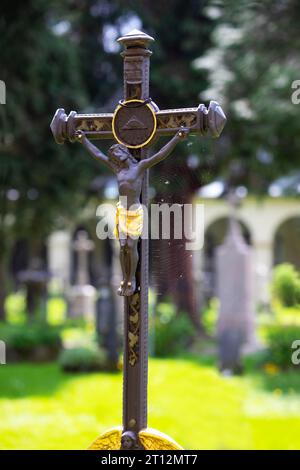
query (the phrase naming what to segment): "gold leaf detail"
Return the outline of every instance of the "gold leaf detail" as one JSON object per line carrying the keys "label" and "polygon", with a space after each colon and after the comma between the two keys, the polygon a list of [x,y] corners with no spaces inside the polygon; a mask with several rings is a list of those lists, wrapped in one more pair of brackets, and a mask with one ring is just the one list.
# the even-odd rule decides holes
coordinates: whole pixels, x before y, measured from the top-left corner
{"label": "gold leaf detail", "polygon": [[139,438],[145,450],[182,450],[183,448],[175,441],[171,438],[165,434],[153,429],[148,428],[139,432]]}
{"label": "gold leaf detail", "polygon": [[88,450],[120,450],[121,446],[121,441],[122,427],[116,427],[107,431],[99,436],[88,448]]}

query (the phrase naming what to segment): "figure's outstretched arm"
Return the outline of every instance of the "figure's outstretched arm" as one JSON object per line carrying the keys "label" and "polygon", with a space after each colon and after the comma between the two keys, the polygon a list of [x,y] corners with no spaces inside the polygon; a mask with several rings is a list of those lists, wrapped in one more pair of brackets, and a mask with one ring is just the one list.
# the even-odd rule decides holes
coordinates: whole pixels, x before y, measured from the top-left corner
{"label": "figure's outstretched arm", "polygon": [[149,158],[140,161],[139,165],[142,170],[148,169],[149,168],[155,165],[163,160],[168,157],[175,147],[179,141],[183,140],[187,137],[189,133],[189,129],[187,128],[181,128],[169,142],[158,152],[154,155]]}
{"label": "figure's outstretched arm", "polygon": [[112,166],[107,156],[98,149],[95,145],[91,143],[84,133],[82,131],[78,131],[75,133],[76,139],[76,140],[84,146],[88,151],[91,155],[91,156],[97,160],[102,162],[112,170],[113,170]]}

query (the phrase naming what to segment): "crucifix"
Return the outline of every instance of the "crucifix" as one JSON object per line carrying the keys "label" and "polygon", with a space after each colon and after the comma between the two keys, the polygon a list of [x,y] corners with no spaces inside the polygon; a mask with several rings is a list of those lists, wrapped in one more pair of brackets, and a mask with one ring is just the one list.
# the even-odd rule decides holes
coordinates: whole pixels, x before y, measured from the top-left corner
{"label": "crucifix", "polygon": [[89,284],[89,275],[88,258],[89,254],[94,248],[94,242],[88,238],[88,235],[86,231],[80,230],[77,235],[76,239],[73,243],[73,248],[77,255],[78,262],[77,269],[76,284],[82,286]]}
{"label": "crucifix", "polygon": [[[124,60],[124,99],[120,101],[113,113],[89,114],[79,114],[73,111],[67,116],[63,108],[57,110],[51,123],[51,129],[57,143],[62,144],[67,140],[71,142],[79,142],[97,159],[108,166],[116,175],[118,180],[120,199],[117,207],[116,234],[120,242],[120,255],[123,277],[118,293],[124,297],[124,344],[123,377],[123,426],[104,433],[91,445],[90,449],[178,449],[182,448],[170,438],[157,431],[147,429],[148,313],[148,239],[140,236],[143,223],[141,206],[148,206],[148,176],[149,168],[168,156],[179,141],[191,135],[219,137],[227,119],[217,101],[211,101],[208,109],[202,104],[194,108],[160,110],[149,96],[149,69],[151,52],[148,47],[154,38],[140,31],[134,30],[117,40],[125,48],[121,54]],[[154,156],[149,156],[148,149],[160,136],[172,136],[171,140]],[[92,139],[112,139],[118,142],[109,149],[107,156],[91,143]]]}

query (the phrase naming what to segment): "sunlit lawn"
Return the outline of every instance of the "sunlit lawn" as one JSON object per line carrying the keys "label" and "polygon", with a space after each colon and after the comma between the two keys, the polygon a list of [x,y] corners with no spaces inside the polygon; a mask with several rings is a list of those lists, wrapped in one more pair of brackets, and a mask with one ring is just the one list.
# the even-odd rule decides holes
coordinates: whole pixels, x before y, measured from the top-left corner
{"label": "sunlit lawn", "polygon": [[[212,365],[206,365],[191,359],[150,360],[149,425],[170,435],[188,449],[300,449],[300,373],[293,372],[280,375],[248,374],[244,377],[230,378],[221,377]],[[112,426],[121,424],[121,399],[122,379],[121,374],[103,374],[67,375],[60,372],[56,364],[40,365],[0,365],[0,449],[84,449],[100,433]]]}
{"label": "sunlit lawn", "polygon": [[[251,364],[244,377],[226,378],[221,376],[211,361],[202,362],[194,357],[182,359],[151,359],[149,374],[149,426],[169,434],[187,449],[300,449],[300,371],[280,373],[271,369],[271,376],[261,371],[255,372]],[[113,426],[121,424],[122,374],[93,374],[79,375],[63,374],[56,364],[39,365],[23,364],[0,366],[0,449],[83,449],[102,432]],[[13,323],[24,321],[24,297],[19,294],[8,297],[9,320]],[[48,321],[52,324],[60,324],[65,318],[65,306],[63,300],[55,297],[48,302]],[[74,335],[90,334],[89,327],[83,329],[70,328],[64,331],[64,339],[70,341],[76,339]]]}

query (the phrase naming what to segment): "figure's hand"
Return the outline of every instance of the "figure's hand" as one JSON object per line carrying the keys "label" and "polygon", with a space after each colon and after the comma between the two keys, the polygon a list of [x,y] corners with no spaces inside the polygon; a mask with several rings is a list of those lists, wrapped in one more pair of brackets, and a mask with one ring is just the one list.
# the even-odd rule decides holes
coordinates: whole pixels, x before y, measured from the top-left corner
{"label": "figure's hand", "polygon": [[83,142],[86,138],[86,137],[83,131],[79,130],[78,129],[75,133],[75,140],[80,143],[84,143]]}
{"label": "figure's hand", "polygon": [[181,127],[179,131],[177,133],[178,137],[183,140],[187,138],[189,134],[190,130],[188,128],[182,127]]}

